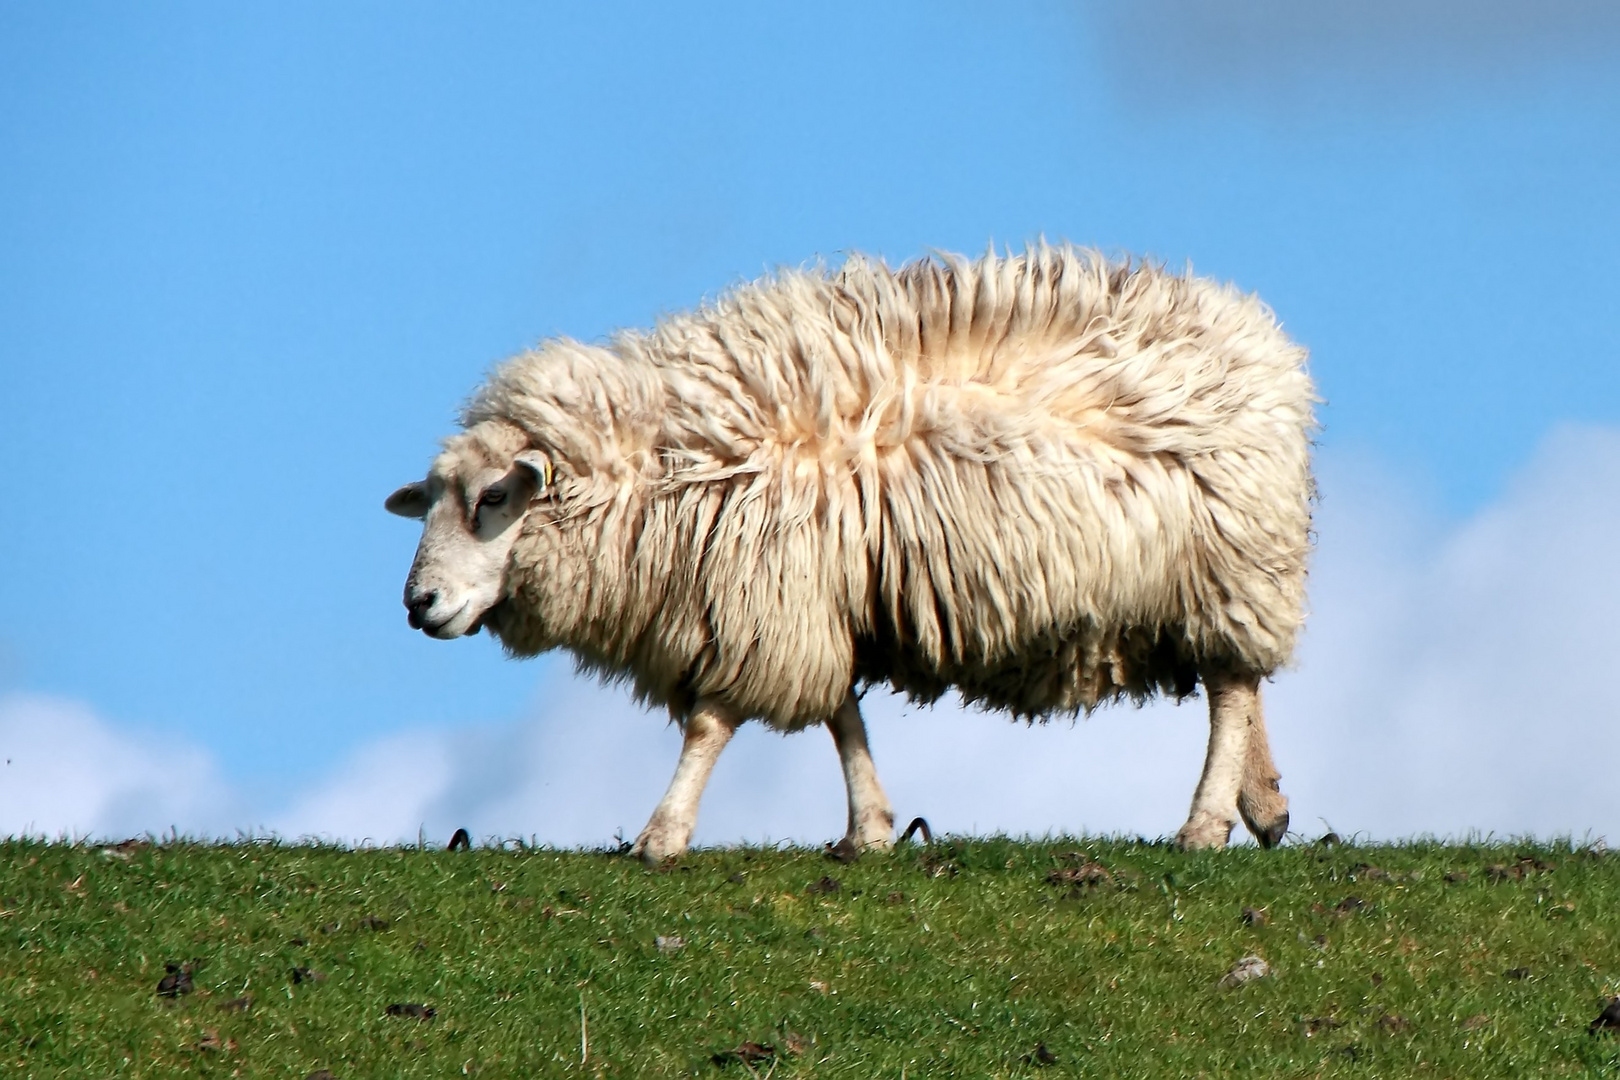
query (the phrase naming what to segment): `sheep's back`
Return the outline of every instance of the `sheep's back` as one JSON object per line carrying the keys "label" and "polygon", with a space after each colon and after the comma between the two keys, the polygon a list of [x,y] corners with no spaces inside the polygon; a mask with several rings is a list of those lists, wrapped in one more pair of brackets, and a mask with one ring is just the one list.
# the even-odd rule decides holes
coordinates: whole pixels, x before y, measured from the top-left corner
{"label": "sheep's back", "polygon": [[670,452],[677,477],[710,484],[750,475],[781,500],[783,529],[812,528],[857,539],[840,552],[845,586],[820,590],[853,598],[847,612],[859,675],[930,699],[952,686],[986,703],[1032,713],[1091,705],[1114,696],[1187,691],[1197,667],[1219,664],[1269,672],[1287,660],[1300,621],[1309,516],[1307,441],[1313,399],[1301,349],[1286,339],[1263,304],[1230,288],[1144,266],[1125,267],[1070,248],[1038,248],[1025,256],[915,263],[896,272],[856,257],[834,276],[798,272],[741,289],[633,344],[665,369],[671,392]]}

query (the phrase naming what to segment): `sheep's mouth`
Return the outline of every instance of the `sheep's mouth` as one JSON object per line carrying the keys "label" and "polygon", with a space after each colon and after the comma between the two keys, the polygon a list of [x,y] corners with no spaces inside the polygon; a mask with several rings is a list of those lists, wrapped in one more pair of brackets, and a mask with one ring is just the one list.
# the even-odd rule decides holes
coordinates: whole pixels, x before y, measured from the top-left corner
{"label": "sheep's mouth", "polygon": [[450,634],[445,634],[446,628],[451,627],[459,621],[467,610],[467,605],[465,604],[448,617],[435,621],[421,620],[420,628],[426,635],[438,639],[443,640],[475,632],[479,620],[473,620],[472,628],[458,631]]}

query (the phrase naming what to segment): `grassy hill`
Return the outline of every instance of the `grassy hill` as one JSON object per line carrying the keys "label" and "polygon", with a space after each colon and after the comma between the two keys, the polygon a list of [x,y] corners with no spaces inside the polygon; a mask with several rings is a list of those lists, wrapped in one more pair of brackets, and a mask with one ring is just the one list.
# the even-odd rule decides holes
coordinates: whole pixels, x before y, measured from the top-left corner
{"label": "grassy hill", "polygon": [[[740,849],[699,852],[661,873],[613,855],[542,850],[345,850],[271,845],[126,844],[116,848],[24,842],[0,843],[0,1075],[285,1077],[612,1076],[786,1077],[1193,1076],[1613,1076],[1620,1068],[1620,1037],[1587,1028],[1620,984],[1620,857],[1565,847],[1486,846],[1302,847],[1192,855],[1126,841],[973,839],[909,847],[844,866],[815,851]],[[1235,986],[1234,965],[1258,955],[1270,971]]]}

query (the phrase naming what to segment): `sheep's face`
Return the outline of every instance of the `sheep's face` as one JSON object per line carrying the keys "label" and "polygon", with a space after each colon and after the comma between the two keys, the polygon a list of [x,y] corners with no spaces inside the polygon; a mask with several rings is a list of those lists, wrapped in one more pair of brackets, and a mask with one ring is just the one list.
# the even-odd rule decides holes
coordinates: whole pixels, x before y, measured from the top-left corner
{"label": "sheep's face", "polygon": [[550,497],[553,485],[553,465],[543,452],[522,446],[511,428],[483,430],[483,425],[451,440],[424,480],[399,488],[384,503],[391,513],[423,520],[423,534],[405,587],[404,600],[410,625],[435,638],[448,639],[478,632],[492,609],[504,598],[508,560],[524,519],[535,500]]}

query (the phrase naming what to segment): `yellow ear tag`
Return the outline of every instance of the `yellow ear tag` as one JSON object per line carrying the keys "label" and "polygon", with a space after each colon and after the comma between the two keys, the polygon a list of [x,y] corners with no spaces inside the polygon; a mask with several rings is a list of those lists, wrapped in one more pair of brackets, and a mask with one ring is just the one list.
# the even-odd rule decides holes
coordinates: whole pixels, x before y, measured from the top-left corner
{"label": "yellow ear tag", "polygon": [[551,486],[554,474],[552,464],[547,460],[544,464],[542,470],[542,488]]}

